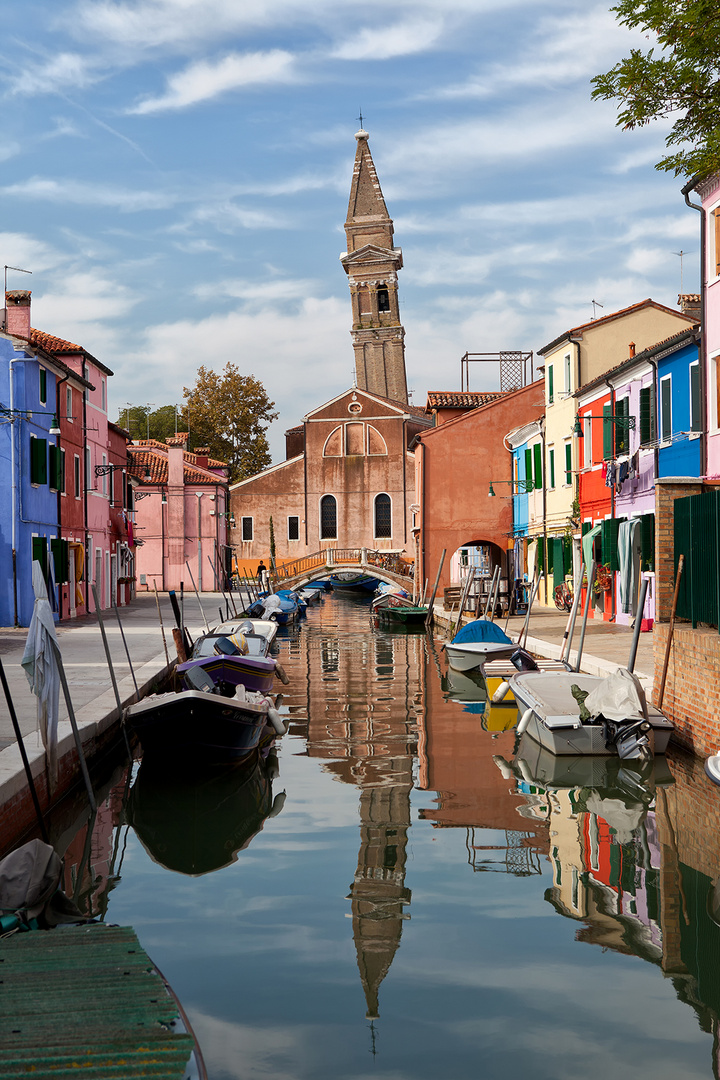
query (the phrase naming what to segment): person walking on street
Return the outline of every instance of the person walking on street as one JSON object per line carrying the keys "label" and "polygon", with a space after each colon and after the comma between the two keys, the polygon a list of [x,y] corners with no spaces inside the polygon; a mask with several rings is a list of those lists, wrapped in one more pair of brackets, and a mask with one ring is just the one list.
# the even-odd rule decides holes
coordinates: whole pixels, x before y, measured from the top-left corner
{"label": "person walking on street", "polygon": [[258,566],[257,571],[258,586],[266,591],[267,588],[267,569],[263,562],[261,561]]}

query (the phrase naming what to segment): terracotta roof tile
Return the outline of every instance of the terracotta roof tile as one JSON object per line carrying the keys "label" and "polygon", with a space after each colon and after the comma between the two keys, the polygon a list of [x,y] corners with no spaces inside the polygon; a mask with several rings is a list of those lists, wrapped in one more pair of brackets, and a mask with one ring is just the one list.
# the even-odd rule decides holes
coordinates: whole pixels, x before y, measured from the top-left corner
{"label": "terracotta roof tile", "polygon": [[[128,469],[129,475],[142,480],[149,471],[151,479],[145,482],[149,485],[166,484],[168,480],[168,446],[155,440],[142,440],[128,446],[128,458],[131,463]],[[197,466],[194,455],[186,452],[184,456],[184,482],[190,484],[203,484],[217,482],[221,479],[208,468],[207,470]],[[225,463],[216,461],[216,467],[225,468]]]}
{"label": "terracotta roof tile", "polygon": [[[30,328],[30,335],[26,340],[35,345],[54,355],[82,355],[86,357],[108,375],[114,375],[113,371],[87,351],[84,347],[34,328]],[[20,337],[22,335],[13,335]]]}
{"label": "terracotta roof tile", "polygon": [[504,395],[503,391],[493,392],[456,392],[428,391],[426,409],[455,407],[472,409],[486,404]]}

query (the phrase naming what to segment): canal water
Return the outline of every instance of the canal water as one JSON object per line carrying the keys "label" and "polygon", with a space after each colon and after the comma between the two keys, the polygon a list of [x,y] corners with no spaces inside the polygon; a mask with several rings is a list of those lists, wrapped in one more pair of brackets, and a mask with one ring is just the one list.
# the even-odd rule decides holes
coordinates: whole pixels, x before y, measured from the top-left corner
{"label": "canal water", "polygon": [[184,1004],[202,1048],[211,1080],[392,1080],[572,1078],[627,1080],[718,1077],[718,1020],[720,1005],[720,898],[714,887],[720,873],[720,798],[697,762],[673,755],[643,776],[615,765],[547,759],[524,742],[516,753],[513,706],[489,708],[472,678],[449,676],[439,642],[414,634],[372,628],[368,600],[334,594],[278,642],[290,681],[284,703],[291,728],[272,756],[252,769],[173,772],[149,759],[117,770],[90,835],[81,828],[67,850],[67,889],[86,909],[114,924],[131,925]]}

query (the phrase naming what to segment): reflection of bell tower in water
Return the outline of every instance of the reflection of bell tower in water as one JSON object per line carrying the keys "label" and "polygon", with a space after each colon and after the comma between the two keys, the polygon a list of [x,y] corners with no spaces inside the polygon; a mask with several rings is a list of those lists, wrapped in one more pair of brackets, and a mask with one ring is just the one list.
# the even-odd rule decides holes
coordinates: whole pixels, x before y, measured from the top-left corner
{"label": "reflection of bell tower in water", "polygon": [[[410,796],[413,786],[413,764],[417,751],[418,718],[424,706],[424,637],[376,635],[342,639],[335,632],[321,639],[320,648],[308,649],[307,707],[308,725],[308,754],[325,759],[325,768],[343,782],[359,787],[360,842],[357,865],[349,896],[358,969],[366,1001],[368,1020],[379,1017],[378,992],[400,945],[403,922],[410,917],[403,909],[411,901],[411,891],[405,885],[408,831],[411,821]],[[344,703],[337,697],[337,682],[345,687]]]}

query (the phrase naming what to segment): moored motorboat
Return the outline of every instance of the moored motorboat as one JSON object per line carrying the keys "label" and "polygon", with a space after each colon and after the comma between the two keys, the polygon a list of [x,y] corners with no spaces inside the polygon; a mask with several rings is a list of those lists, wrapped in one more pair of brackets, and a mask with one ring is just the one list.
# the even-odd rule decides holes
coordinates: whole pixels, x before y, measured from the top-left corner
{"label": "moored motorboat", "polygon": [[636,676],[624,669],[619,669],[616,673],[604,677],[571,672],[524,671],[512,676],[509,683],[516,700],[521,718],[518,728],[519,734],[526,733],[555,755],[616,755],[629,759],[665,753],[674,725],[661,711],[648,704],[643,688]]}
{"label": "moored motorboat", "polygon": [[374,593],[378,587],[379,579],[361,572],[344,571],[329,575],[330,585],[335,589],[347,590]]}
{"label": "moored motorboat", "polygon": [[263,739],[285,733],[285,726],[275,707],[275,702],[268,697],[248,691],[240,684],[233,698],[222,696],[201,668],[196,667],[190,672],[195,684],[206,688],[150,695],[125,709],[124,722],[138,737],[144,750],[162,752],[166,756],[194,754],[213,759],[242,758],[258,747]]}
{"label": "moored motorboat", "polygon": [[231,637],[210,632],[195,641],[191,657],[185,662],[178,665],[177,670],[189,690],[193,685],[190,675],[191,670],[198,667],[203,669],[226,696],[232,696],[240,683],[249,690],[266,693],[271,690],[276,676],[287,682],[282,668],[274,658],[264,655],[249,655],[248,638],[240,631]]}
{"label": "moored motorboat", "polygon": [[480,618],[470,622],[457,633],[451,642],[444,645],[450,667],[460,671],[469,671],[491,660],[509,658],[517,651],[518,647],[496,623],[488,619]]}

